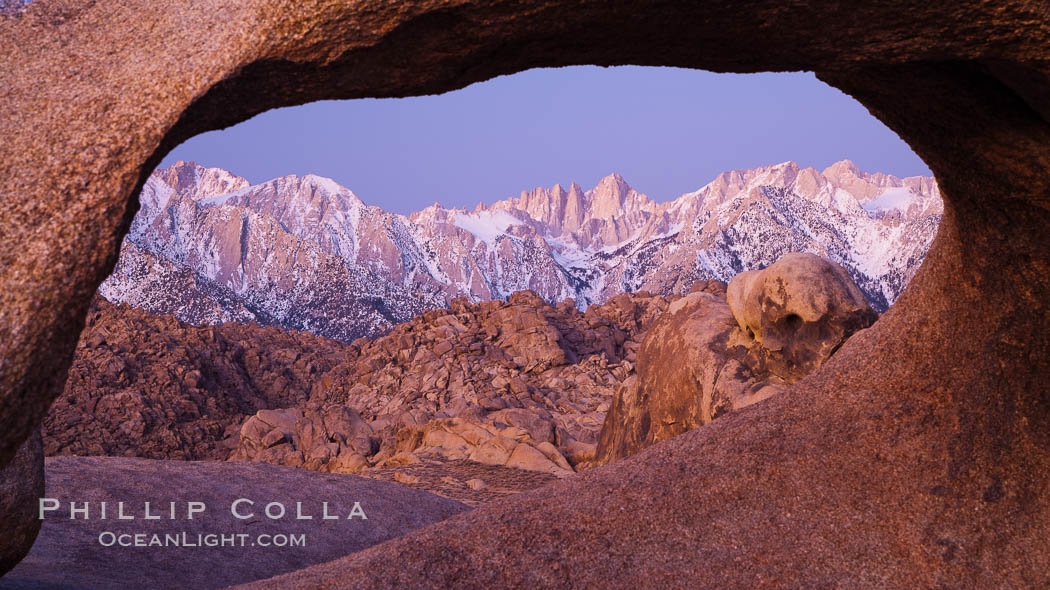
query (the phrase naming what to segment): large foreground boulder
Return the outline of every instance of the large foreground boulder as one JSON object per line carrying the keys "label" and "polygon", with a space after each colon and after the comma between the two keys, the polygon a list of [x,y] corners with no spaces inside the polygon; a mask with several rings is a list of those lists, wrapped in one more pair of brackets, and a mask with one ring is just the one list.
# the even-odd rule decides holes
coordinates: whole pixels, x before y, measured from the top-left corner
{"label": "large foreground boulder", "polygon": [[[46,497],[59,501],[56,510],[46,512],[40,536],[29,555],[0,581],[0,589],[75,588],[79,589],[216,588],[267,577],[340,557],[467,510],[467,506],[432,494],[381,481],[254,463],[160,461],[143,459],[88,457],[56,457],[46,459],[47,485]],[[242,535],[224,546],[208,546],[208,535]],[[81,509],[87,501],[88,517],[71,518],[70,501]],[[205,510],[189,518],[190,501],[203,503]],[[145,520],[145,502],[152,504],[150,510],[159,520]],[[231,511],[234,502],[242,498],[252,501],[238,504],[239,519]],[[137,517],[133,520],[116,519],[122,501],[124,514]],[[295,547],[291,535],[303,535],[304,545]],[[34,518],[39,514],[36,497],[30,502]],[[101,519],[102,502],[107,503],[107,519]],[[172,545],[167,536],[175,536],[181,546]],[[354,511],[357,502],[366,519]],[[339,518],[325,519],[325,502],[328,514]],[[142,535],[120,539],[119,534]],[[175,518],[170,518],[173,501]],[[144,545],[122,546],[125,542]]]}
{"label": "large foreground boulder", "polygon": [[44,459],[40,433],[36,432],[27,439],[18,451],[13,461],[0,471],[0,516],[3,520],[3,534],[0,538],[0,577],[9,571],[28,553],[36,538],[41,525],[37,511],[37,502],[44,492]]}
{"label": "large foreground boulder", "polygon": [[765,373],[759,373],[748,364],[750,339],[739,333],[729,307],[723,299],[709,293],[694,292],[673,303],[648,332],[639,353],[636,374],[625,381],[614,397],[601,431],[597,449],[596,464],[605,464],[637,452],[650,445],[698,427],[729,411],[747,406],[779,392],[783,381]]}
{"label": "large foreground boulder", "polygon": [[856,330],[870,326],[877,317],[861,291],[841,266],[813,254],[789,252],[767,268],[739,273],[728,284],[726,299],[740,329],[752,337],[759,346],[751,347],[768,369],[789,382],[795,381],[815,370]]}
{"label": "large foreground boulder", "polygon": [[672,303],[648,331],[638,355],[637,374],[627,379],[616,393],[600,433],[595,462],[600,465],[628,456],[650,445],[696,428],[730,411],[745,407],[772,396],[819,367],[857,330],[871,325],[877,317],[844,268],[812,254],[790,253],[765,269],[739,273],[724,290],[708,281],[698,282],[689,295]]}

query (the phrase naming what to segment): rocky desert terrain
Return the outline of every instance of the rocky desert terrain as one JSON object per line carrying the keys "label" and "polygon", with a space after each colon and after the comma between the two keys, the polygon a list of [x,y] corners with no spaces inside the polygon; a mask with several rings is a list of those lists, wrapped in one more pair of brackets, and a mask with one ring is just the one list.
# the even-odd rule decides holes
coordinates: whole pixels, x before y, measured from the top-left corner
{"label": "rocky desert terrain", "polygon": [[46,455],[107,455],[161,459],[254,461],[334,473],[359,474],[429,490],[473,505],[531,488],[626,455],[772,395],[822,364],[855,330],[868,326],[877,317],[843,268],[813,255],[795,254],[760,272],[742,273],[727,285],[714,280],[697,281],[688,295],[621,294],[582,313],[571,298],[552,306],[532,291],[516,292],[505,301],[474,303],[456,298],[448,309],[429,310],[378,338],[345,343],[310,334],[249,323],[199,326],[97,298],[76,355],[64,395],[55,402],[42,430]]}
{"label": "rocky desert terrain", "polygon": [[[447,479],[462,471],[460,499],[491,498],[507,486],[481,474],[504,472],[515,490],[533,487],[591,462],[606,410],[615,390],[630,373],[645,328],[667,307],[668,298],[644,294],[622,295],[583,314],[570,300],[553,307],[531,292],[520,292],[505,302],[468,303],[457,299],[450,309],[429,311],[380,338],[347,344],[306,333],[250,324],[192,326],[172,318],[97,299],[71,371],[67,391],[55,405],[43,429],[46,454],[105,455],[179,459],[253,460],[344,473],[371,473],[409,483],[422,476],[432,486],[448,488]],[[489,480],[473,489],[465,484],[472,479]],[[425,468],[436,460],[449,468]],[[485,465],[474,473],[462,466]]]}
{"label": "rocky desert terrain", "polygon": [[[432,490],[474,504],[614,460],[773,394],[819,366],[842,341],[895,299],[921,261],[943,209],[933,180],[864,173],[845,160],[821,172],[791,163],[724,173],[701,189],[668,203],[655,203],[613,174],[587,192],[576,185],[535,190],[470,211],[433,206],[406,217],[366,205],[348,189],[320,176],[286,176],[256,186],[224,170],[182,162],[149,175],[115,270],[102,284],[76,351],[64,393],[54,404],[43,428],[45,454],[258,461],[339,473],[362,473]],[[787,252],[814,252],[833,266],[782,276],[797,306],[808,284],[823,298],[769,327],[767,296],[750,285],[725,291]]]}
{"label": "rocky desert terrain", "polygon": [[[941,213],[939,190],[933,180],[864,173],[845,160],[821,172],[790,163],[722,174],[700,190],[668,203],[656,204],[613,174],[593,189],[538,189],[470,211],[433,206],[405,218],[365,204],[349,190],[319,176],[283,177],[257,186],[224,170],[180,162],[150,175],[115,270],[100,289],[73,361],[64,395],[56,401],[42,431],[47,455],[101,455],[175,459],[250,460],[338,473],[360,473],[434,491],[472,504],[536,486],[621,457],[775,393],[817,367],[854,331],[865,326],[900,293],[924,254]],[[761,288],[732,288],[727,303],[724,278],[737,284],[792,250],[816,252],[833,266],[785,276],[795,303],[813,298],[800,292],[810,284],[823,299],[773,321]]]}
{"label": "rocky desert terrain", "polygon": [[[668,587],[1037,588],[1050,586],[1049,407],[1046,383],[1050,370],[1050,242],[1047,238],[1050,153],[1050,28],[1045,3],[1029,0],[922,3],[898,0],[876,3],[752,2],[663,2],[583,3],[560,0],[421,2],[284,3],[213,0],[178,3],[36,0],[16,16],[0,15],[0,93],[0,384],[0,480],[20,498],[32,497],[42,480],[40,453],[23,452],[63,388],[93,297],[116,263],[140,190],[163,155],[193,135],[230,126],[273,108],[319,100],[426,95],[525,69],[580,64],[647,64],[724,72],[807,71],[854,98],[909,145],[936,175],[945,210],[936,236],[908,288],[875,324],[850,336],[819,369],[772,396],[612,463],[470,510],[343,557],[254,584],[256,588],[557,587],[660,588]],[[3,567],[24,557],[31,534],[2,536]],[[36,515],[17,509],[5,516],[5,531],[25,531]],[[233,481],[240,462],[209,462],[218,483]],[[296,482],[349,476],[292,468]],[[764,291],[756,278],[743,293]],[[153,483],[171,489],[174,477]]]}
{"label": "rocky desert terrain", "polygon": [[[77,519],[56,499],[57,518],[27,522],[15,532],[29,539],[41,531],[31,553],[0,582],[3,589],[58,588],[72,580],[78,588],[194,587],[213,588],[261,579],[329,561],[469,510],[564,480],[597,465],[610,463],[773,396],[825,363],[846,340],[875,321],[876,315],[843,268],[818,256],[795,253],[762,270],[741,273],[727,285],[715,280],[697,281],[686,295],[621,294],[582,313],[571,298],[552,306],[531,290],[514,293],[505,301],[472,302],[455,298],[448,309],[429,310],[378,338],[345,342],[248,322],[199,326],[96,297],[63,394],[55,403],[40,433],[23,448],[14,467],[38,488],[13,487],[4,497],[7,510],[24,511],[45,493],[41,458],[46,452],[47,498],[75,498],[86,506],[158,501],[156,494],[177,479],[179,492],[164,491],[162,506],[189,498],[215,506],[244,495],[300,506],[336,498],[365,502],[375,517],[357,528],[313,519],[292,524],[264,518],[241,521],[213,513],[191,523],[181,534],[278,535],[291,530],[310,537],[306,547],[272,554],[264,547],[217,547],[202,558],[221,575],[200,567],[183,576],[183,559],[165,548],[126,560],[135,572],[112,582],[108,554],[91,519]],[[106,534],[140,533],[143,526],[132,520],[105,525]]]}

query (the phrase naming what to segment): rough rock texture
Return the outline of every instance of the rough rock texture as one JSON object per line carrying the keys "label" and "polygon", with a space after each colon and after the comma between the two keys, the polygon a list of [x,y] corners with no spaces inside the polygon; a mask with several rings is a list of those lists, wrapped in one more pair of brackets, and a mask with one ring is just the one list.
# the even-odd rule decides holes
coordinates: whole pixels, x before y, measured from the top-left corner
{"label": "rough rock texture", "polygon": [[689,293],[695,293],[699,292],[704,293],[709,293],[723,299],[725,299],[727,291],[727,283],[717,280],[699,280],[690,285]]}
{"label": "rough rock texture", "polygon": [[644,293],[623,294],[581,313],[570,299],[552,307],[532,291],[513,293],[508,300],[469,304],[463,299],[454,300],[451,309],[431,310],[375,340],[360,339],[347,348],[346,359],[316,381],[306,402],[277,411],[263,410],[243,423],[234,460],[253,460],[345,473],[416,462],[427,456],[563,475],[588,466],[593,457],[597,438],[614,392],[633,372],[636,354],[645,330],[667,307],[669,299]]}
{"label": "rough rock texture", "polygon": [[502,466],[488,465],[469,460],[425,457],[415,462],[370,469],[358,474],[366,477],[393,482],[446,497],[473,507],[504,497],[541,487],[557,480],[557,475]]}
{"label": "rough rock texture", "polygon": [[830,362],[786,392],[609,466],[488,506],[331,563],[303,570],[268,585],[412,587],[546,586],[663,587],[678,585],[735,587],[1039,587],[1049,585],[1050,485],[1050,233],[1050,61],[1050,16],[1046,4],[1035,0],[849,3],[757,1],[741,11],[739,2],[569,2],[565,0],[318,3],[210,0],[157,7],[155,3],[45,0],[31,4],[20,19],[0,19],[0,82],[6,107],[0,122],[0,372],[0,462],[8,463],[60,393],[92,295],[111,269],[135,205],[132,197],[165,152],[188,136],[241,121],[268,108],[319,99],[435,93],[524,68],[582,63],[666,65],[738,72],[807,69],[856,98],[913,147],[934,172],[945,200],[945,215],[926,261],[896,305],[873,326],[845,344]]}
{"label": "rough rock texture", "polygon": [[877,319],[858,288],[840,266],[810,254],[788,254],[764,270],[744,272],[733,278],[728,285],[729,301],[712,293],[726,294],[727,290],[721,283],[699,282],[691,288],[691,294],[670,304],[646,334],[638,355],[636,371],[616,392],[599,436],[595,464],[603,465],[710,422],[721,415],[764,400],[818,368],[857,330],[868,327]]}
{"label": "rough rock texture", "polygon": [[395,467],[427,459],[458,460],[564,475],[590,464],[606,410],[616,389],[630,375],[645,329],[666,309],[669,299],[644,293],[621,295],[582,314],[570,299],[552,307],[532,292],[519,292],[506,301],[470,304],[458,299],[451,310],[432,310],[376,340],[361,339],[350,345],[308,334],[243,323],[201,327],[98,299],[80,341],[64,394],[54,403],[43,427],[46,454],[115,455],[176,459],[252,460],[340,473],[360,473],[363,469]]}
{"label": "rough rock texture", "polygon": [[291,408],[280,410],[261,410],[244,422],[240,429],[239,442],[231,460],[249,460],[290,465],[332,472],[353,473],[369,465],[366,458],[376,453],[378,443],[373,436],[373,430],[353,409],[346,406],[333,406],[322,412]]}
{"label": "rough rock texture", "polygon": [[0,514],[4,520],[4,533],[0,539],[0,577],[18,564],[29,551],[37,537],[41,524],[37,513],[38,499],[44,495],[44,457],[39,433],[33,433],[23,444],[12,461],[0,471]]}
{"label": "rough rock texture", "polygon": [[79,342],[63,395],[56,400],[43,425],[45,454],[134,456],[161,459],[226,459],[236,446],[240,423],[259,410],[285,407],[305,401],[314,382],[345,359],[346,346],[312,334],[246,324],[198,327],[122,305],[113,305],[98,297]]}
{"label": "rough rock texture", "polygon": [[[61,589],[221,588],[318,563],[379,543],[467,510],[466,505],[399,485],[351,476],[320,474],[261,464],[161,461],[124,458],[59,457],[46,459],[47,497],[61,500],[59,509],[46,514],[38,541],[26,558],[0,581],[0,589]],[[148,535],[143,539],[149,543],[153,534],[185,535],[189,541],[200,544],[197,534],[246,534],[245,546],[209,547],[195,546],[103,547],[98,540],[101,531]],[[257,543],[260,535],[305,534],[305,546],[264,547]],[[70,518],[69,502],[89,502],[90,520]],[[285,507],[285,518],[269,519],[264,512],[269,502],[279,502]],[[242,520],[231,515],[231,504],[242,497],[255,503],[238,505],[241,514],[254,513],[254,517]],[[124,502],[125,512],[138,518],[119,522],[113,517],[117,502]],[[187,520],[188,501],[204,502],[206,510]],[[347,519],[357,501],[368,519]],[[151,514],[164,516],[156,521],[144,521],[146,501],[151,503]],[[328,502],[328,512],[341,518],[324,520],[322,502]],[[108,502],[108,520],[101,520],[101,502]],[[313,519],[297,519],[297,502],[301,502],[302,514]],[[176,519],[169,519],[171,501],[176,502]],[[33,500],[33,516],[37,517],[37,501]],[[279,543],[277,537],[264,542]]]}
{"label": "rough rock texture", "polygon": [[765,269],[743,272],[732,279],[727,288],[727,303],[739,327],[758,343],[751,350],[761,355],[761,365],[791,383],[816,370],[856,330],[867,327],[877,319],[861,291],[839,265],[809,254],[789,253]]}
{"label": "rough rock texture", "polygon": [[635,453],[644,448],[705,424],[727,412],[745,407],[780,392],[785,381],[753,362],[751,348],[755,343],[739,330],[726,302],[710,293],[691,294],[675,302],[648,332],[639,353],[636,374],[627,379],[617,392],[606,416],[598,441],[595,464],[603,465]]}

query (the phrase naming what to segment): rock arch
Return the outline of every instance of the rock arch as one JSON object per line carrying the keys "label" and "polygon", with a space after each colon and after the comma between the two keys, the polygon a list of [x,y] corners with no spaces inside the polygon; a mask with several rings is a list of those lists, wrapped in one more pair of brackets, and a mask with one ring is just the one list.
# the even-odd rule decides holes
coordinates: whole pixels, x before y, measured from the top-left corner
{"label": "rock arch", "polygon": [[322,99],[435,93],[531,67],[583,64],[665,65],[742,72],[807,69],[858,99],[910,144],[934,171],[946,200],[946,216],[925,264],[898,304],[871,329],[846,344],[831,362],[783,395],[647,450],[638,456],[543,490],[490,506],[324,566],[302,571],[279,583],[395,586],[420,581],[435,585],[810,586],[1041,586],[1049,583],[1050,488],[1050,233],[1050,6],[1037,0],[962,0],[945,4],[898,0],[863,6],[810,0],[709,1],[429,0],[337,2],[214,0],[163,4],[152,1],[37,0],[21,17],[0,17],[0,380],[0,465],[6,464],[60,391],[90,297],[112,267],[143,180],[168,149],[196,133],[233,124],[269,108]]}

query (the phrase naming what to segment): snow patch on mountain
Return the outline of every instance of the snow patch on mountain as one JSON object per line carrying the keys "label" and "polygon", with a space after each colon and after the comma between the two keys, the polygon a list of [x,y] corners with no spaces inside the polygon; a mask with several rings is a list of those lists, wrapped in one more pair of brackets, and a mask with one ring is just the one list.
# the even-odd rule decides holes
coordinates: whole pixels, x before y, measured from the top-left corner
{"label": "snow patch on mountain", "polygon": [[197,200],[197,203],[203,207],[215,207],[227,204],[231,199],[235,199],[244,195],[250,190],[250,186],[246,188],[227,193],[205,197]]}
{"label": "snow patch on mountain", "polygon": [[434,205],[407,217],[364,204],[353,192],[330,179],[314,175],[281,177],[255,186],[224,170],[182,162],[152,174],[140,195],[141,208],[126,239],[119,264],[100,290],[108,300],[123,301],[197,323],[250,319],[347,340],[380,333],[426,309],[443,306],[456,296],[474,301],[505,298],[518,289],[531,289],[550,302],[572,297],[581,309],[627,291],[683,293],[698,279],[728,280],[739,272],[769,265],[788,252],[811,252],[843,265],[879,311],[884,310],[899,296],[926,254],[943,210],[937,186],[930,177],[899,178],[881,174],[865,174],[847,160],[820,171],[790,163],[723,173],[705,186],[668,203],[656,203],[631,188],[623,178],[612,174],[588,192],[575,185],[535,189],[471,212]]}
{"label": "snow patch on mountain", "polygon": [[911,205],[917,202],[918,196],[908,188],[902,187],[896,187],[888,189],[874,199],[862,203],[861,206],[864,210],[871,212],[888,210],[892,209],[899,210],[905,210]]}
{"label": "snow patch on mountain", "polygon": [[486,243],[495,243],[499,237],[503,236],[511,226],[521,224],[520,220],[505,211],[490,211],[484,210],[473,213],[455,213],[453,217],[453,224],[471,233]]}

